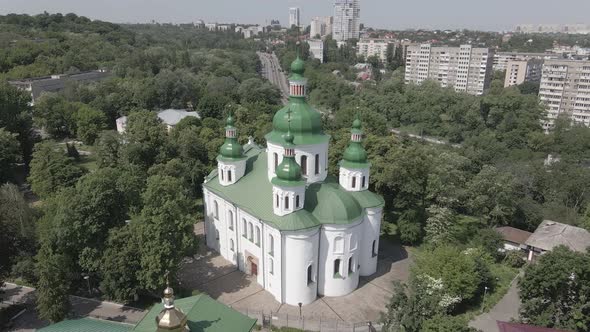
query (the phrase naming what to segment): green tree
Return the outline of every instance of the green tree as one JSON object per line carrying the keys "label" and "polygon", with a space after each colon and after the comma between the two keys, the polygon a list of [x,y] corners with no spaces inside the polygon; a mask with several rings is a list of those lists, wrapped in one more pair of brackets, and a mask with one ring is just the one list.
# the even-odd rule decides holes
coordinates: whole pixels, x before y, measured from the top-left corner
{"label": "green tree", "polygon": [[59,148],[56,149],[52,142],[45,142],[36,144],[31,163],[30,174],[28,180],[31,184],[32,190],[37,194],[43,197],[47,197],[63,188],[71,186],[84,174],[83,169],[74,164],[73,160],[65,155],[64,151]]}
{"label": "green tree", "polygon": [[145,289],[152,290],[160,289],[165,285],[167,272],[174,278],[184,255],[191,254],[196,247],[196,239],[193,232],[194,219],[190,216],[194,205],[183,190],[181,180],[168,176],[156,175],[148,178],[146,189],[142,195],[144,206],[139,216],[131,221],[131,225],[136,233],[140,248],[140,261],[141,268],[138,272],[138,278],[141,284]]}
{"label": "green tree", "polygon": [[106,123],[107,119],[104,113],[95,109],[94,109],[89,106],[82,104],[78,109],[75,115],[77,134],[78,138],[82,140],[86,145],[92,145],[99,135],[102,130],[106,129]]}
{"label": "green tree", "polygon": [[490,225],[508,224],[516,210],[517,192],[515,186],[515,180],[510,173],[503,173],[494,167],[485,165],[482,169],[467,185],[468,198],[467,205],[473,215],[480,215],[489,221]]}
{"label": "green tree", "polygon": [[526,323],[534,325],[577,331],[587,331],[590,327],[590,308],[587,303],[590,296],[590,254],[574,252],[564,246],[560,246],[541,256],[536,264],[528,265],[519,281],[519,293],[522,304],[520,311],[521,319]]}
{"label": "green tree", "polygon": [[67,256],[56,252],[47,246],[42,246],[37,256],[37,269],[39,277],[36,293],[37,297],[37,309],[41,318],[46,319],[52,322],[57,322],[66,318],[68,314],[70,306],[69,295],[70,291],[71,281],[68,274],[70,262]]}
{"label": "green tree", "polygon": [[142,167],[145,171],[151,166],[163,159],[167,151],[167,134],[165,126],[161,123],[155,112],[142,111],[131,113],[128,117],[125,138],[127,141],[122,152],[122,156],[130,163]]}
{"label": "green tree", "polygon": [[133,300],[138,293],[140,285],[137,279],[137,273],[140,269],[139,256],[140,246],[136,239],[135,235],[132,231],[130,225],[111,229],[109,235],[106,245],[106,249],[102,256],[100,268],[100,274],[102,278],[100,287],[106,297],[113,300],[125,303]]}
{"label": "green tree", "polygon": [[75,133],[76,127],[75,115],[77,108],[75,104],[67,101],[64,97],[54,93],[47,93],[38,98],[34,107],[34,120],[37,125],[45,130],[50,136],[59,138],[71,136]]}
{"label": "green tree", "polygon": [[121,145],[122,147],[122,138],[120,134],[114,131],[104,131],[99,135],[98,139],[95,143],[95,150],[97,157],[97,162],[99,167],[115,167],[119,164]]}
{"label": "green tree", "polygon": [[10,133],[3,128],[0,128],[0,183],[3,183],[13,178],[13,172],[16,164],[22,161],[22,153],[19,142],[16,137],[18,135]]}
{"label": "green tree", "polygon": [[22,161],[28,165],[31,155],[36,136],[32,128],[32,121],[29,103],[31,98],[27,93],[12,86],[5,82],[0,82],[0,108],[3,112],[0,112],[0,127],[12,133],[17,134],[21,150]]}
{"label": "green tree", "polygon": [[421,332],[477,332],[477,330],[468,326],[464,318],[455,316],[445,315],[438,315],[424,321],[422,327]]}
{"label": "green tree", "polygon": [[455,222],[455,215],[450,209],[443,207],[435,206],[431,206],[427,209],[429,216],[426,221],[425,232],[425,240],[430,243],[435,244],[447,243],[451,240],[452,232],[452,227]]}

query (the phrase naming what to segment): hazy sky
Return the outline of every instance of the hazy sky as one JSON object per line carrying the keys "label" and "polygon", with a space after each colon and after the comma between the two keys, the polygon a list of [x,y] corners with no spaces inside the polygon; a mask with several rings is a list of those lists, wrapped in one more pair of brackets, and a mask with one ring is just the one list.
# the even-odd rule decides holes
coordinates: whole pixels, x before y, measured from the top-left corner
{"label": "hazy sky", "polygon": [[[361,21],[368,26],[397,29],[414,28],[471,28],[489,30],[507,30],[520,23],[590,23],[590,0],[361,0]],[[284,26],[288,21],[288,9],[291,5],[300,7],[303,23],[308,24],[311,17],[332,15],[332,0],[0,0],[0,14],[16,12],[34,14],[46,11],[53,13],[58,12],[72,12],[92,18],[115,22],[147,22],[154,20],[161,22],[191,22],[195,20],[246,23],[263,23],[273,18],[278,18]]]}

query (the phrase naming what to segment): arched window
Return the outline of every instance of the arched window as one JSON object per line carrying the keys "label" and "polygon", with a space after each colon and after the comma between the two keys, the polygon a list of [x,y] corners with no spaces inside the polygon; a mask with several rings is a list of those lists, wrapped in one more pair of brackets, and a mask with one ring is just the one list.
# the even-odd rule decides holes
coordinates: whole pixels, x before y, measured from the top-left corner
{"label": "arched window", "polygon": [[242,230],[242,234],[245,239],[247,235],[247,223],[245,219],[243,217],[242,222],[243,223]]}
{"label": "arched window", "polygon": [[366,186],[366,178],[364,175],[362,178],[362,188],[365,188]]}
{"label": "arched window", "polygon": [[334,262],[334,277],[337,278],[341,277],[340,271],[341,259],[335,259]]}
{"label": "arched window", "polygon": [[260,242],[261,232],[259,226],[256,226],[256,239],[255,244],[258,246],[260,246]]}
{"label": "arched window", "polygon": [[219,206],[217,201],[214,201],[214,217],[215,219],[219,219]]}
{"label": "arched window", "polygon": [[253,227],[252,223],[249,223],[248,226],[248,232],[249,236],[248,238],[252,243],[253,239]]}
{"label": "arched window", "polygon": [[372,257],[378,256],[377,255],[376,240],[374,240],[372,244]]}
{"label": "arched window", "polygon": [[296,208],[299,208],[300,206],[300,196],[298,195],[296,195],[296,205],[295,203]]}
{"label": "arched window", "polygon": [[276,201],[276,206],[278,209],[280,201],[279,196],[278,194],[275,195]]}
{"label": "arched window", "polygon": [[271,259],[269,259],[269,272],[271,275],[274,274],[274,261]]}
{"label": "arched window", "polygon": [[316,154],[315,157],[315,173],[317,176],[320,172],[320,161],[319,154]]}
{"label": "arched window", "polygon": [[313,277],[312,268],[312,264],[310,264],[307,269],[307,285],[311,285],[309,284],[313,283]]}
{"label": "arched window", "polygon": [[278,167],[278,155],[275,151],[275,153],[273,153],[274,167],[274,171],[276,174],[276,171]]}
{"label": "arched window", "polygon": [[352,182],[351,187],[354,188],[356,187],[356,176],[353,176],[352,178]]}
{"label": "arched window", "polygon": [[306,155],[302,155],[301,158],[301,162],[300,160],[301,166],[301,171],[303,175],[307,175],[307,157]]}
{"label": "arched window", "polygon": [[289,208],[289,196],[285,196],[284,198],[284,202],[285,208],[287,211]]}
{"label": "arched window", "polygon": [[354,272],[354,266],[353,257],[351,256],[348,261],[348,273],[350,274]]}
{"label": "arched window", "polygon": [[216,236],[216,240],[219,240],[219,232],[217,229],[215,232]]}
{"label": "arched window", "polygon": [[234,249],[234,240],[232,239],[230,239],[230,249],[233,253]]}
{"label": "arched window", "polygon": [[273,235],[269,235],[269,247],[268,251],[270,256],[274,256],[274,239]]}
{"label": "arched window", "polygon": [[230,209],[228,212],[228,221],[229,229],[232,230],[234,229],[233,220],[233,213]]}
{"label": "arched window", "polygon": [[231,182],[232,180],[232,174],[231,170],[228,170],[227,174],[228,180],[228,182]]}
{"label": "arched window", "polygon": [[337,236],[334,240],[334,252],[337,253],[342,253],[344,249],[344,240],[341,236]]}
{"label": "arched window", "polygon": [[225,181],[224,175],[224,171],[222,169],[220,173],[221,179],[223,181]]}

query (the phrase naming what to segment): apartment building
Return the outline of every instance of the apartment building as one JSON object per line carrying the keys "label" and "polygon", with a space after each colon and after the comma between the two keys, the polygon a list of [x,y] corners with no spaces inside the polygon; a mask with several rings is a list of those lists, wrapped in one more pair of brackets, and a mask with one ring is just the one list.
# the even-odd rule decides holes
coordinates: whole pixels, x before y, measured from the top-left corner
{"label": "apartment building", "polygon": [[475,48],[470,45],[461,45],[460,47],[432,46],[428,44],[408,46],[407,51],[405,73],[405,80],[406,84],[410,83],[419,84],[428,79],[439,82],[444,87],[452,87],[458,92],[464,92],[476,95],[481,95],[490,85],[492,73],[493,53],[493,49],[483,48]]}
{"label": "apartment building", "polygon": [[590,126],[590,61],[560,60],[546,60],[542,69],[542,76],[540,86],[539,99],[547,108],[547,119],[543,122],[543,126],[547,131],[553,127],[555,119],[561,115],[567,116],[574,122]]}
{"label": "apartment building", "polygon": [[524,24],[516,26],[515,31],[522,33],[555,33],[578,34],[590,34],[590,24]]}
{"label": "apartment building", "polygon": [[361,39],[357,44],[357,55],[367,58],[372,56],[376,56],[383,62],[387,61],[387,49],[389,45],[393,45],[395,52],[395,45],[393,40],[378,39]]}
{"label": "apartment building", "polygon": [[358,39],[360,35],[360,7],[359,0],[335,0],[334,5],[334,18],[332,30],[333,30],[333,39],[340,42],[344,42],[350,39]]}
{"label": "apartment building", "polygon": [[504,87],[508,87],[517,85],[521,84],[525,82],[538,82],[541,80],[542,70],[544,60],[540,59],[531,59],[527,60],[510,60],[507,65],[505,77]]}
{"label": "apartment building", "polygon": [[312,57],[319,60],[322,64],[324,61],[324,41],[320,39],[312,39],[306,41],[309,45],[309,50]]}
{"label": "apartment building", "polygon": [[311,20],[310,27],[310,37],[315,38],[318,36],[323,37],[332,33],[333,18],[331,15],[326,17],[315,17]]}
{"label": "apartment building", "polygon": [[557,54],[545,53],[535,53],[513,52],[495,52],[493,59],[493,70],[506,71],[507,67],[509,61],[519,60],[540,59],[555,59],[559,57]]}

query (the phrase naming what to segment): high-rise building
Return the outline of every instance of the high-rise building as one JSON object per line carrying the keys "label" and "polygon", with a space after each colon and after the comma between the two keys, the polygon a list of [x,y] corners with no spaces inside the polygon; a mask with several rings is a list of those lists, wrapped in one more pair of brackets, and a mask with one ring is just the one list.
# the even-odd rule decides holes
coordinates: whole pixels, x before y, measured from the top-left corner
{"label": "high-rise building", "polygon": [[357,44],[357,55],[361,55],[367,58],[373,56],[377,56],[381,62],[385,62],[387,59],[387,49],[390,45],[394,45],[394,52],[395,50],[395,46],[393,40],[379,39],[361,39]]}
{"label": "high-rise building", "polygon": [[323,37],[332,33],[332,19],[331,15],[326,17],[315,17],[311,20],[310,27],[310,38],[315,38],[318,36]]}
{"label": "high-rise building", "polygon": [[547,130],[552,128],[555,120],[558,116],[563,115],[568,116],[574,122],[590,126],[590,61],[578,61],[557,59],[555,60],[546,60],[543,66],[539,95],[540,101],[546,105],[547,111],[547,120],[543,122],[543,126]]}
{"label": "high-rise building", "polygon": [[511,60],[507,63],[504,86],[505,87],[513,86],[521,84],[525,82],[539,82],[541,79],[543,60],[541,59],[531,59],[527,60]]}
{"label": "high-rise building", "polygon": [[492,73],[493,53],[493,49],[483,48],[475,48],[470,45],[462,45],[459,47],[450,47],[444,46],[438,47],[434,47],[429,44],[412,45],[407,48],[405,74],[405,79],[406,83],[420,84],[425,80],[430,79],[438,82],[444,87],[449,86],[454,87],[455,91],[460,92],[465,92],[476,95],[481,95],[490,85]]}
{"label": "high-rise building", "polygon": [[292,28],[294,26],[299,27],[300,25],[300,8],[296,7],[291,7],[293,8],[289,8],[289,24],[288,28]]}
{"label": "high-rise building", "polygon": [[360,7],[359,0],[335,0],[334,5],[334,10],[333,33],[333,38],[337,41],[346,41],[350,39],[358,39],[360,35]]}
{"label": "high-rise building", "polygon": [[307,40],[307,42],[309,46],[309,50],[312,57],[313,58],[318,59],[322,64],[324,61],[324,41],[320,39],[309,39],[311,40]]}
{"label": "high-rise building", "polygon": [[579,34],[590,34],[590,24],[522,24],[515,27],[515,32],[526,33],[556,33]]}

